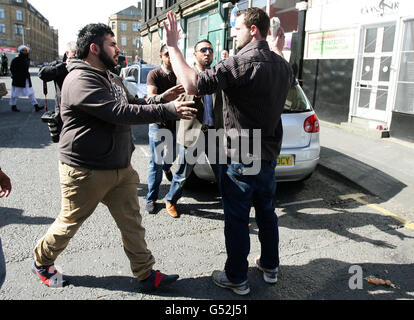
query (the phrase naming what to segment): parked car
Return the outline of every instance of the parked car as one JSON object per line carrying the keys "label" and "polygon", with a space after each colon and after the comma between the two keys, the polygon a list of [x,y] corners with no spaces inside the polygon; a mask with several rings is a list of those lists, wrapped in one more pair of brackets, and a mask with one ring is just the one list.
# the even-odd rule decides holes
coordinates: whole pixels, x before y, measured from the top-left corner
{"label": "parked car", "polygon": [[135,64],[121,70],[120,76],[124,79],[123,82],[128,91],[134,96],[140,98],[144,98],[147,93],[146,83],[148,74],[151,70],[155,69],[157,66],[145,64]]}
{"label": "parked car", "polygon": [[[289,91],[282,119],[284,134],[281,152],[276,169],[276,181],[299,181],[304,180],[310,177],[314,171],[319,161],[320,153],[320,139],[319,134],[320,130],[318,118],[309,101],[299,84],[295,84]],[[216,180],[207,157],[204,155],[204,159],[198,160],[193,172],[198,178],[212,182]]]}
{"label": "parked car", "polygon": [[43,67],[48,65],[48,62],[43,62],[39,64],[36,66],[40,69],[43,68]]}

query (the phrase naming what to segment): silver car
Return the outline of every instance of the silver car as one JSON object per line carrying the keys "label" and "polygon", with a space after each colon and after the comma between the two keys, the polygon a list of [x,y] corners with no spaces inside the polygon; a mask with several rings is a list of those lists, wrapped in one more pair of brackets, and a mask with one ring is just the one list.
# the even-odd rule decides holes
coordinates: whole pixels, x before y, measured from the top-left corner
{"label": "silver car", "polygon": [[[319,161],[320,153],[320,139],[319,135],[320,129],[318,118],[309,101],[300,86],[297,84],[290,89],[282,117],[282,121],[284,133],[281,152],[276,169],[276,181],[299,181],[304,180],[310,177],[314,171]],[[201,164],[200,159],[194,168],[194,173],[198,178],[209,181],[214,182],[215,178],[213,171],[208,163],[208,159],[206,156],[203,162],[208,164]]]}
{"label": "silver car", "polygon": [[157,66],[145,64],[135,64],[122,69],[120,75],[124,79],[123,82],[129,93],[136,97],[141,98],[145,98],[147,93],[147,89],[146,85],[148,73],[153,69],[157,68]]}

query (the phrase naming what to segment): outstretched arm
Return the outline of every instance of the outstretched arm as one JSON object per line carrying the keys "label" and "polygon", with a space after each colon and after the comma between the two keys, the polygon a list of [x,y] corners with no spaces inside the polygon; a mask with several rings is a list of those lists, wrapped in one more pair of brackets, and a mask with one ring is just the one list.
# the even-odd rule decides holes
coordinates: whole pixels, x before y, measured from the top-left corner
{"label": "outstretched arm", "polygon": [[166,31],[166,42],[167,46],[174,72],[177,77],[178,81],[182,84],[185,90],[188,95],[197,95],[198,91],[197,86],[197,75],[195,71],[187,64],[181,52],[178,47],[179,35],[177,24],[177,18],[175,14],[171,11],[167,13],[167,17],[168,23],[164,20],[164,27]]}

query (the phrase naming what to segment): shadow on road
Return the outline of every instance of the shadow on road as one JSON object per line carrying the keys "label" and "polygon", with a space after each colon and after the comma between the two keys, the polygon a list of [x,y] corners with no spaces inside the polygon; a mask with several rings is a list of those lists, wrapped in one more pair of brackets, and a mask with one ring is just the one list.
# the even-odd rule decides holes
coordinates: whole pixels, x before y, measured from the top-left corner
{"label": "shadow on road", "polygon": [[46,217],[31,217],[23,216],[24,211],[19,209],[0,207],[0,228],[10,224],[15,224],[38,225],[47,225],[53,223],[54,219]]}
{"label": "shadow on road", "polygon": [[[184,279],[180,279],[170,287],[161,289],[148,295],[149,300],[157,297],[172,298],[185,298],[209,300],[213,299],[218,300],[301,300],[305,299],[312,300],[328,299],[333,300],[380,300],[413,299],[414,277],[412,277],[412,271],[414,264],[392,264],[362,263],[356,264],[362,268],[362,282],[363,288],[353,290],[349,288],[350,279],[355,274],[349,272],[351,264],[331,259],[315,259],[304,265],[281,265],[278,283],[274,286],[266,284],[262,278],[262,274],[254,267],[249,268],[249,281],[251,289],[250,295],[243,297],[235,295],[229,290],[225,290],[216,286],[212,281],[210,275]],[[111,291],[119,291],[139,294],[140,292],[135,278],[123,276],[96,277],[92,276],[65,276],[69,284],[76,287],[99,288]],[[370,276],[391,280],[396,288],[372,285],[366,281]]]}
{"label": "shadow on road", "polygon": [[[17,209],[12,208],[0,207],[0,228],[10,224],[24,224],[31,225],[35,224],[38,225],[42,224],[44,225],[53,223],[54,219],[49,218],[45,217],[27,217],[23,216],[23,210]],[[0,239],[0,289],[4,282],[6,274],[6,266],[4,254],[2,248],[1,237]]]}
{"label": "shadow on road", "polygon": [[[27,99],[18,99],[18,107],[21,112],[11,112],[8,99],[4,98],[0,100],[0,148],[43,148],[52,143],[47,125],[41,121],[41,117],[44,111],[34,112],[33,107]],[[48,110],[54,110],[55,101],[50,99],[47,100]],[[43,100],[38,100],[40,106],[45,106],[45,101]]]}

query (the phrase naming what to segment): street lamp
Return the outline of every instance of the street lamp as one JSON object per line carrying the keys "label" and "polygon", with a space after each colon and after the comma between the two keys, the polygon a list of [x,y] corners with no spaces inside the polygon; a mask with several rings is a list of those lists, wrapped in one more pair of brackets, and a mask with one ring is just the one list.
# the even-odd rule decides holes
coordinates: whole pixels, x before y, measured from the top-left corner
{"label": "street lamp", "polygon": [[29,27],[25,27],[22,25],[19,27],[21,28],[22,36],[22,41],[23,43],[21,44],[25,45],[25,30],[29,30],[28,31],[32,29]]}

